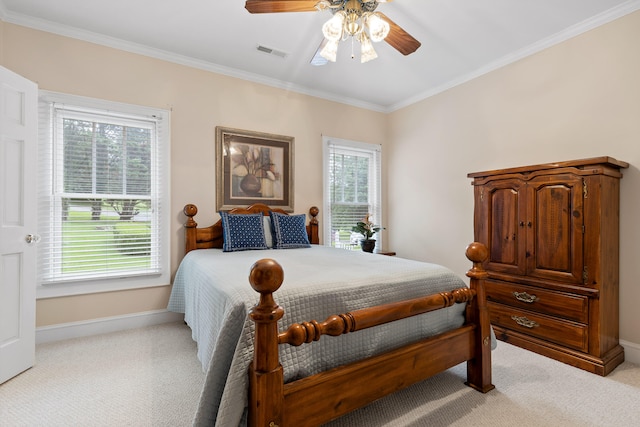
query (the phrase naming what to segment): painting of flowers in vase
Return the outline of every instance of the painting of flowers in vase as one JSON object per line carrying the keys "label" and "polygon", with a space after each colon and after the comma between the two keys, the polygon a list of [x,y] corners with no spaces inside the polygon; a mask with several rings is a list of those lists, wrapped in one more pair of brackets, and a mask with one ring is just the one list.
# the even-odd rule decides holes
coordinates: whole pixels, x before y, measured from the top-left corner
{"label": "painting of flowers in vase", "polygon": [[258,202],[289,211],[293,211],[293,187],[292,172],[293,138],[291,137],[217,127],[216,131],[217,159],[217,210],[223,210],[239,206],[244,206]]}

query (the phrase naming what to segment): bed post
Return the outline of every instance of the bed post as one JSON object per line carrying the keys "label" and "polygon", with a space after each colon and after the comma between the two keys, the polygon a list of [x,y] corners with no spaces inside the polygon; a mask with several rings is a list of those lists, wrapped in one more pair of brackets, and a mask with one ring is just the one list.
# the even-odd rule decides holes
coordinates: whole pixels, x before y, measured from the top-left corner
{"label": "bed post", "polygon": [[308,231],[309,240],[311,244],[319,244],[319,233],[318,229],[319,225],[318,223],[317,216],[319,214],[319,210],[317,206],[313,206],[309,209],[309,213],[311,218],[307,227]]}
{"label": "bed post", "polygon": [[192,250],[196,248],[197,239],[196,234],[197,223],[193,218],[197,213],[198,211],[196,206],[192,204],[188,204],[183,207],[183,212],[188,218],[187,222],[184,224],[185,230],[185,254]]}
{"label": "bed post", "polygon": [[482,264],[488,257],[488,248],[481,243],[473,242],[466,248],[466,257],[473,262],[473,266],[466,274],[470,279],[470,288],[475,291],[476,296],[471,303],[467,305],[467,322],[477,325],[475,330],[474,351],[475,357],[467,362],[467,385],[484,393],[496,388],[492,383],[491,372],[491,338],[489,313],[486,304],[484,281],[489,274],[484,270]]}
{"label": "bed post", "polygon": [[262,259],[253,264],[249,276],[249,280],[253,289],[260,293],[259,303],[253,307],[250,313],[250,317],[255,323],[254,357],[249,371],[249,426],[273,427],[282,426],[284,399],[283,369],[279,361],[278,346],[278,330],[277,321],[284,315],[284,310],[275,303],[272,294],[281,286],[284,276],[283,269],[274,259]]}

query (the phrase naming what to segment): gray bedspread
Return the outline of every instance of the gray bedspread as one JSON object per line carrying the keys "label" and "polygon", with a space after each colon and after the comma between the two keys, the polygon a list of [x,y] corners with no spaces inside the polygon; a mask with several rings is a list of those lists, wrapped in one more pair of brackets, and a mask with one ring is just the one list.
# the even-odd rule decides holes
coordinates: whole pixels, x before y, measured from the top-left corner
{"label": "gray bedspread", "polygon": [[[325,320],[328,316],[371,306],[413,298],[466,286],[462,280],[445,267],[398,258],[313,245],[311,249],[263,250],[226,253],[216,249],[190,251],[182,262],[175,277],[168,310],[185,313],[185,320],[192,330],[192,335],[198,346],[198,356],[206,376],[194,425],[236,426],[246,423],[248,367],[253,355],[253,323],[248,318],[249,310],[260,298],[247,281],[251,264],[262,258],[273,258],[285,269],[283,286],[274,294],[276,302],[286,311],[279,325],[281,331],[296,321]],[[446,309],[338,337],[323,337],[318,341],[298,347],[283,345],[279,347],[286,382],[397,347],[403,344],[459,326],[464,323],[464,305],[459,304]]]}

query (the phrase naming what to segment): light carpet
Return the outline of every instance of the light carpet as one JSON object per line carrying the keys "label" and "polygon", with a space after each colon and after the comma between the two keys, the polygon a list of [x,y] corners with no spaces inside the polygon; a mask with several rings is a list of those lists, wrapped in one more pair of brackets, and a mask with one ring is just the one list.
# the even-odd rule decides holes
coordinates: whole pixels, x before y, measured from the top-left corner
{"label": "light carpet", "polygon": [[[0,427],[36,426],[189,426],[196,409],[204,376],[197,360],[195,343],[191,339],[190,329],[182,323],[171,323],[133,330],[39,345],[36,352],[36,365],[31,369],[0,386]],[[608,376],[603,378],[504,343],[500,341],[493,355],[493,379],[496,389],[486,394],[479,393],[465,386],[466,365],[462,364],[432,378],[381,400],[331,423],[330,427],[517,426],[617,427],[640,425],[640,366],[625,362]]]}

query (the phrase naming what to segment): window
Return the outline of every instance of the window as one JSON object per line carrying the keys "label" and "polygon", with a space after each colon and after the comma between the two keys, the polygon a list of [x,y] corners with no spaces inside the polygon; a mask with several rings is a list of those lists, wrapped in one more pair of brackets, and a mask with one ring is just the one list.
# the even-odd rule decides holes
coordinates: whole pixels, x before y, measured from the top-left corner
{"label": "window", "polygon": [[54,296],[169,284],[169,253],[168,212],[169,192],[168,171],[169,139],[167,111],[47,92],[42,92],[40,99],[40,132],[38,213],[40,241],[38,248],[38,268],[39,296]]}
{"label": "window", "polygon": [[[323,137],[324,159],[324,219],[323,234],[324,244],[345,249],[353,249],[358,247],[362,236],[351,231],[353,226],[368,214],[375,224],[381,224],[381,146],[372,144]],[[375,237],[379,248],[381,237],[378,233]]]}

